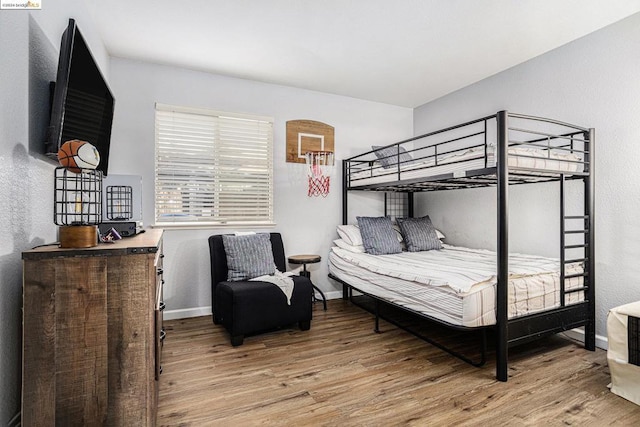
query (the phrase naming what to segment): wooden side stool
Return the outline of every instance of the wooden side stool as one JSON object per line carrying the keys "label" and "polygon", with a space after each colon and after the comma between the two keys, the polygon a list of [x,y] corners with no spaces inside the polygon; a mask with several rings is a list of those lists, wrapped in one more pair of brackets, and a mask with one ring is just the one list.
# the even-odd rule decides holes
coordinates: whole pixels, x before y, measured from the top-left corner
{"label": "wooden side stool", "polygon": [[[300,276],[306,277],[310,279],[311,273],[307,270],[306,265],[309,264],[317,263],[321,261],[321,255],[294,255],[288,257],[288,261],[290,264],[303,265],[303,271],[300,272]],[[327,309],[326,298],[322,291],[316,286],[312,283],[313,288],[321,295],[323,303],[323,307],[326,312]],[[317,299],[314,292],[314,300],[318,300]]]}

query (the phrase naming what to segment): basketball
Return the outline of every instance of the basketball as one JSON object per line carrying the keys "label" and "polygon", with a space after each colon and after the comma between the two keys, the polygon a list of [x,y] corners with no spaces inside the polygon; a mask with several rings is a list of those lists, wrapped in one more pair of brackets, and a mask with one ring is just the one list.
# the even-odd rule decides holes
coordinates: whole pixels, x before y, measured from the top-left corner
{"label": "basketball", "polygon": [[68,170],[75,173],[79,173],[84,169],[96,169],[100,160],[99,154],[96,148],[91,144],[85,141],[77,140],[72,140],[64,142],[58,152],[58,159],[60,164]]}

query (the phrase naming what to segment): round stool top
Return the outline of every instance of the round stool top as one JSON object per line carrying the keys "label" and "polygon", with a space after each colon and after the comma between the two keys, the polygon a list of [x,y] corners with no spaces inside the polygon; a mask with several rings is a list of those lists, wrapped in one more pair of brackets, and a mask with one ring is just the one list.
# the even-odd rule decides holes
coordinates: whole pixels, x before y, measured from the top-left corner
{"label": "round stool top", "polygon": [[288,262],[294,264],[305,264],[316,263],[321,261],[321,256],[319,255],[294,255],[289,257],[288,258]]}

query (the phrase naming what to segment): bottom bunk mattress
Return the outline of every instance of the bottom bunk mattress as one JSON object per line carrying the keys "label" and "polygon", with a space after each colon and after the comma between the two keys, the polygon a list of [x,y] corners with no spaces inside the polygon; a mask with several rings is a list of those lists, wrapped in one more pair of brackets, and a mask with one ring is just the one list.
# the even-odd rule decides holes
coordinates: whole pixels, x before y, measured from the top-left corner
{"label": "bottom bunk mattress", "polygon": [[[332,275],[362,292],[457,326],[472,327],[488,326],[496,323],[495,307],[496,297],[496,253],[490,251],[443,245],[444,249],[418,252],[405,252],[389,255],[372,255],[352,252],[338,247],[332,247],[329,256],[329,270]],[[508,314],[510,318],[535,313],[560,306],[560,261],[556,259],[529,255],[509,254],[509,283]],[[584,291],[565,294],[565,305],[584,301]],[[580,276],[565,279],[565,290],[581,287],[584,279]],[[565,266],[565,275],[583,273],[583,267],[580,262]]]}

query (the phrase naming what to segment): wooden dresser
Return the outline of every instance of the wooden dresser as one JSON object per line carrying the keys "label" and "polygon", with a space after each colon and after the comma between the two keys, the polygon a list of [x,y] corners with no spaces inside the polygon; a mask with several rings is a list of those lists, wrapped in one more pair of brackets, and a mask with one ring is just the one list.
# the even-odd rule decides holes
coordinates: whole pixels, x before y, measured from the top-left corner
{"label": "wooden dresser", "polygon": [[161,373],[162,325],[162,230],[148,230],[142,234],[88,249],[61,249],[56,246],[47,246],[23,252],[23,361],[22,426],[71,425],[155,425],[158,399],[158,377]]}

